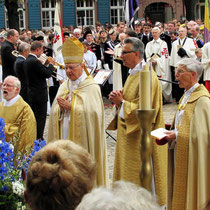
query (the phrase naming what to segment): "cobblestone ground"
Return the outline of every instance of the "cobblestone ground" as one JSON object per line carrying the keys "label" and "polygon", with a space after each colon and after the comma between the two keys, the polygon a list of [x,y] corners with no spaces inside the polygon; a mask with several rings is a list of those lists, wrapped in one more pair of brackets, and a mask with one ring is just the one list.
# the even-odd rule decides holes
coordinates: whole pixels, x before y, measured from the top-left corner
{"label": "cobblestone ground", "polygon": [[[112,181],[113,171],[114,161],[114,157],[116,141],[115,142],[117,132],[115,131],[108,131],[108,132],[111,136],[107,135],[109,134],[106,135],[107,148],[108,162],[109,170],[109,174],[110,184]],[[176,110],[177,104],[175,103],[171,103],[169,104],[165,104],[163,107],[164,117],[166,125],[167,124],[171,124],[173,119],[174,114]],[[113,114],[112,113],[113,107],[107,99],[104,99],[105,109],[105,128],[106,128],[113,118]],[[47,139],[48,123],[49,118],[47,118],[44,135],[45,139]]]}

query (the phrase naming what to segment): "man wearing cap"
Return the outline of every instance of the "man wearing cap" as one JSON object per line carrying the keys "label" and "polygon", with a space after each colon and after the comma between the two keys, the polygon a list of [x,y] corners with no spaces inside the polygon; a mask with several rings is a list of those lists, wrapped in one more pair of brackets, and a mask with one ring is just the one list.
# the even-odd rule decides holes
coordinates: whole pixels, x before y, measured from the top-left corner
{"label": "man wearing cap", "polygon": [[91,76],[87,76],[86,69],[85,71],[83,61],[84,49],[82,43],[74,37],[71,39],[67,39],[64,43],[62,49],[63,59],[64,57],[65,68],[68,79],[67,81],[63,82],[58,91],[56,98],[53,103],[50,116],[48,135],[48,142],[60,139],[66,139],[71,140],[85,148],[96,160],[98,168],[96,184],[105,186],[107,182],[106,147],[104,121],[104,108],[100,90],[98,85]]}
{"label": "man wearing cap", "polygon": [[12,53],[12,51],[14,51],[17,44],[17,42],[19,38],[19,32],[14,29],[10,29],[7,34],[7,38],[2,45],[1,50],[2,65],[3,75],[3,80],[6,76],[11,75],[15,76],[15,73],[13,67],[14,63],[16,59],[16,55],[15,57]]}

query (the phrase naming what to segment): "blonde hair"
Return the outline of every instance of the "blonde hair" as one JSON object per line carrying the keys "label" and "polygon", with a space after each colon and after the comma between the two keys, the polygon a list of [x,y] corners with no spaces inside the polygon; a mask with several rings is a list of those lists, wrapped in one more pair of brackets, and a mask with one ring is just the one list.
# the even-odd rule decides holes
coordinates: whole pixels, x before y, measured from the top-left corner
{"label": "blonde hair", "polygon": [[91,156],[88,152],[78,145],[69,140],[58,140],[47,145],[34,155],[30,164],[27,175],[25,197],[27,203],[31,209],[36,210],[71,210],[75,209],[80,202],[83,196],[87,193],[92,189],[95,182],[96,168],[95,162]]}

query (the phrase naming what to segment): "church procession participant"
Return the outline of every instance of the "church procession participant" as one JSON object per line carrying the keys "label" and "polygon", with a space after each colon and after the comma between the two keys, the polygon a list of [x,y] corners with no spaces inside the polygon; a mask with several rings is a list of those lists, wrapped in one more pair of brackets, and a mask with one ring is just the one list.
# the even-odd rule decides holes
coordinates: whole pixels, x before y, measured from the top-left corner
{"label": "church procession participant", "polygon": [[14,64],[14,69],[15,73],[19,79],[21,83],[21,87],[20,94],[25,102],[29,103],[28,98],[28,88],[26,72],[25,65],[25,61],[28,56],[30,52],[30,44],[26,43],[27,42],[23,42],[19,45],[18,50],[19,54]]}
{"label": "church procession participant", "polygon": [[[174,67],[171,72],[173,76],[174,74],[174,70],[177,66],[178,61],[179,61],[185,58],[195,58],[195,50],[197,47],[197,46],[196,42],[192,39],[187,37],[187,31],[186,27],[180,27],[179,30],[179,37],[177,40],[173,42],[172,47],[171,55],[170,60],[170,66]],[[172,92],[173,98],[174,96],[177,102],[178,102],[182,95],[184,90],[180,88],[176,85],[172,85]],[[175,81],[175,78],[172,76],[172,80]]]}
{"label": "church procession participant", "polygon": [[[109,99],[115,104],[118,109],[118,116],[111,123],[107,129],[116,129],[115,125],[117,119],[117,140],[115,156],[114,171],[114,181],[121,180],[129,181],[141,186],[139,175],[140,167],[141,163],[139,151],[140,139],[140,130],[139,123],[137,118],[136,111],[139,107],[139,83],[139,72],[143,69],[145,62],[143,59],[144,51],[144,47],[142,42],[137,38],[131,37],[125,39],[121,57],[124,65],[130,68],[130,74],[122,91],[120,90],[111,92]],[[153,151],[152,162],[154,170],[153,173],[153,179],[155,184],[152,188],[154,193],[157,195],[157,199],[160,205],[166,204],[166,176],[167,154],[167,148],[165,147],[160,148],[153,142]],[[152,130],[160,127],[164,127],[164,123],[162,107],[162,98],[161,87],[154,70],[152,73],[152,108],[156,110],[154,120],[152,126]]]}
{"label": "church procession participant", "polygon": [[202,61],[203,69],[204,67],[203,79],[205,82],[205,86],[210,93],[210,42],[209,42],[205,44],[202,50],[203,52]]}
{"label": "church procession participant", "polygon": [[[167,44],[166,42],[160,39],[160,30],[158,27],[154,27],[152,30],[152,32],[153,40],[148,43],[145,50],[146,57],[147,61],[151,62],[154,70],[158,76],[162,79],[169,80],[170,82],[171,78],[171,73],[169,67],[169,55],[168,51]],[[170,83],[164,81],[160,81],[162,87],[162,91],[165,101],[170,102],[171,102],[172,98],[171,95],[172,88]]]}
{"label": "church procession participant", "polygon": [[210,95],[204,86],[198,82],[203,70],[200,62],[190,58],[185,58],[178,63],[175,75],[180,87],[184,88],[185,92],[179,103],[174,119],[174,122],[172,126],[173,130],[166,132],[167,136],[166,138],[169,144],[168,181],[169,181],[168,188],[168,210],[178,210],[176,209],[191,210],[203,209],[209,199],[210,191],[210,163],[209,165],[210,156]]}
{"label": "church procession participant", "polygon": [[3,43],[1,47],[1,53],[2,65],[3,75],[2,79],[6,78],[6,76],[11,75],[16,76],[16,75],[13,68],[14,63],[16,59],[16,55],[15,57],[12,53],[13,50],[17,50],[17,42],[19,38],[19,32],[14,29],[10,29],[7,33],[7,37],[5,41]]}
{"label": "church procession participant", "polygon": [[94,53],[88,49],[89,46],[87,42],[85,41],[82,42],[84,49],[84,59],[86,67],[90,74],[93,74],[96,68],[97,60],[97,59]]}
{"label": "church procession participant", "polygon": [[6,141],[11,141],[18,135],[20,136],[19,137],[17,142],[15,146],[15,152],[21,152],[22,154],[29,148],[33,146],[33,143],[36,138],[36,121],[33,112],[30,107],[23,99],[19,94],[19,93],[21,89],[21,85],[19,79],[13,76],[7,76],[4,80],[2,87],[3,87],[3,100],[0,104],[0,117],[4,119],[6,125],[5,126],[5,131]]}
{"label": "church procession participant", "polygon": [[99,86],[98,86],[91,76],[87,76],[84,70],[83,58],[84,50],[82,43],[75,38],[67,39],[63,45],[62,52],[64,60],[66,73],[69,79],[62,84],[59,89],[55,100],[52,107],[49,121],[48,142],[59,139],[66,139],[71,140],[85,148],[95,158],[97,165],[97,178],[96,183],[98,186],[102,185],[106,186],[107,182],[106,147],[104,121],[104,107]]}
{"label": "church procession participant", "polygon": [[38,41],[34,41],[31,45],[31,52],[27,58],[25,62],[27,79],[28,81],[28,91],[29,103],[34,113],[37,123],[37,138],[39,139],[43,139],[43,134],[45,125],[47,110],[47,106],[48,96],[47,89],[46,78],[50,78],[53,72],[54,68],[52,64],[54,64],[54,60],[48,61],[49,62],[49,66],[48,67],[43,64],[43,60],[39,59],[39,58],[43,52],[43,45],[42,43]]}

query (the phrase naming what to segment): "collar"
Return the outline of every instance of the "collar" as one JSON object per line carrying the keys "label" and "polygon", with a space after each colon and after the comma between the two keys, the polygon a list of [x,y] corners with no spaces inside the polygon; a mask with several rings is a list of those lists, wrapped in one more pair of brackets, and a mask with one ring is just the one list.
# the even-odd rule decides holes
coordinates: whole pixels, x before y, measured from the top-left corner
{"label": "collar", "polygon": [[38,60],[38,58],[35,54],[31,53],[28,53],[31,55],[37,58]]}
{"label": "collar", "polygon": [[70,80],[70,90],[72,90],[72,91],[78,88],[79,84],[85,80],[87,76],[84,70],[83,71],[83,72],[81,76],[76,80],[74,81]]}
{"label": "collar", "polygon": [[133,69],[129,69],[129,74],[131,75],[135,75],[136,74],[143,69],[143,68],[146,63],[143,58],[141,61],[141,62],[136,65]]}
{"label": "collar", "polygon": [[27,59],[22,55],[18,55],[18,57],[20,57],[24,59],[25,60]]}
{"label": "collar", "polygon": [[160,43],[161,41],[161,39],[159,38],[156,40],[153,39],[153,42],[156,43]]}
{"label": "collar", "polygon": [[199,86],[199,83],[197,83],[193,85],[190,89],[185,91],[185,95],[191,95],[194,90]]}
{"label": "collar", "polygon": [[19,93],[17,96],[16,96],[12,99],[8,101],[4,99],[3,100],[3,106],[4,106],[8,107],[13,105],[20,97]]}

